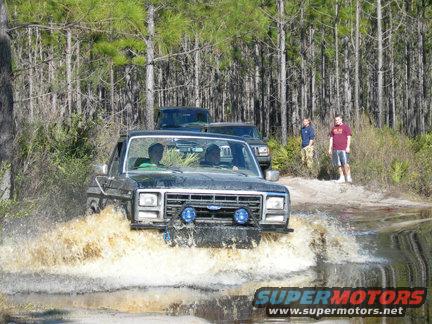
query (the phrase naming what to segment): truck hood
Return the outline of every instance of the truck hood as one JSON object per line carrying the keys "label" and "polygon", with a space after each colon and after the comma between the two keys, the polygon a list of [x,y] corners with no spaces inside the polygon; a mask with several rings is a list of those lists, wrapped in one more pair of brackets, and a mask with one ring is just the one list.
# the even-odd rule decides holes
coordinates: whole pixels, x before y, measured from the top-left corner
{"label": "truck hood", "polygon": [[149,173],[151,172],[143,174],[129,174],[128,177],[136,182],[139,189],[149,189],[153,188],[158,189],[197,189],[220,190],[256,191],[269,192],[278,192],[285,193],[288,191],[285,186],[263,180],[259,178],[233,174],[197,173]]}

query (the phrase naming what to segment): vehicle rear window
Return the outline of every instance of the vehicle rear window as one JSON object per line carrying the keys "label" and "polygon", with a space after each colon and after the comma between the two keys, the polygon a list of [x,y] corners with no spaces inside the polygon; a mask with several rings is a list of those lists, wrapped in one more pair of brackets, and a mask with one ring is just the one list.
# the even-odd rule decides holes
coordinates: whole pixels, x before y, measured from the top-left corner
{"label": "vehicle rear window", "polygon": [[161,112],[161,118],[160,116],[159,126],[163,128],[176,127],[181,126],[187,124],[198,123],[202,123],[202,124],[210,122],[209,113],[206,111],[184,110],[169,110]]}
{"label": "vehicle rear window", "polygon": [[238,136],[248,138],[257,138],[257,139],[261,138],[259,133],[256,127],[252,126],[248,127],[242,126],[222,126],[218,127],[209,127],[207,132],[216,133],[230,135]]}

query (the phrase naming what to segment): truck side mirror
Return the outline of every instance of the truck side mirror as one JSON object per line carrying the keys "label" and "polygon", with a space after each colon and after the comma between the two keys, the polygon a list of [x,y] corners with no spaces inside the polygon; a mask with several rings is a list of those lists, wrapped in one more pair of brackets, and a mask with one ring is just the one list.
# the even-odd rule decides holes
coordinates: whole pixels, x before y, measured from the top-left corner
{"label": "truck side mirror", "polygon": [[279,171],[273,170],[266,170],[265,175],[265,179],[269,181],[275,182],[279,180],[280,176],[280,175]]}
{"label": "truck side mirror", "polygon": [[106,164],[96,164],[94,170],[96,175],[107,175],[108,173],[108,165]]}

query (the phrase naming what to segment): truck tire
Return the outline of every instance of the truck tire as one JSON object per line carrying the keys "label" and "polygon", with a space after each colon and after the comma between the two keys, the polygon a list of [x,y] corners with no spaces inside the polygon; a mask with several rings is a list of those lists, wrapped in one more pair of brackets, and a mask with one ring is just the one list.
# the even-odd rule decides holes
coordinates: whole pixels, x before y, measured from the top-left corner
{"label": "truck tire", "polygon": [[115,210],[121,213],[124,219],[129,220],[127,221],[132,221],[132,204],[129,200],[129,202],[116,203],[115,206]]}
{"label": "truck tire", "polygon": [[87,198],[86,207],[86,215],[90,215],[92,214],[99,213],[100,211],[100,203],[99,198],[90,197],[92,198]]}

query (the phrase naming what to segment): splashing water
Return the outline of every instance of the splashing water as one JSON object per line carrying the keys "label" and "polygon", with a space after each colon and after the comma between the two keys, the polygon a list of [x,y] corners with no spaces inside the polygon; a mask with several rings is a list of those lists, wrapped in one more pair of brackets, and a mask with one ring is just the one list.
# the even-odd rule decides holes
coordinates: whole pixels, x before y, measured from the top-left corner
{"label": "splashing water", "polygon": [[298,215],[291,217],[290,226],[296,229],[294,233],[287,235],[265,235],[258,246],[252,249],[177,247],[170,247],[165,244],[161,233],[154,231],[130,231],[128,222],[112,208],[108,208],[100,213],[71,221],[56,227],[34,240],[29,240],[0,247],[0,270],[10,273],[40,273],[73,276],[82,276],[111,282],[110,288],[141,286],[181,286],[210,287],[214,285],[234,285],[257,280],[267,280],[303,270],[315,265],[319,256],[332,263],[355,262],[366,262],[368,257],[361,254],[361,249],[355,238],[344,231],[338,223],[330,221],[328,217]]}

